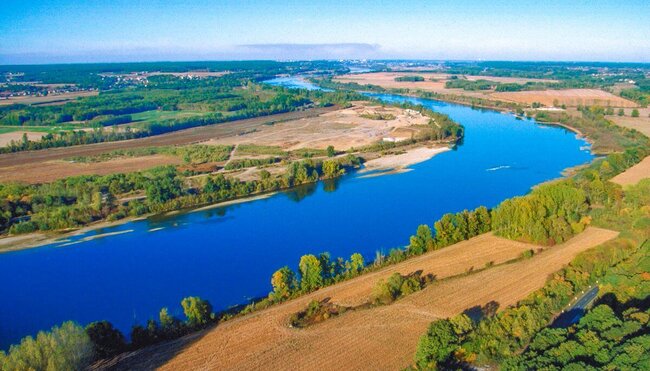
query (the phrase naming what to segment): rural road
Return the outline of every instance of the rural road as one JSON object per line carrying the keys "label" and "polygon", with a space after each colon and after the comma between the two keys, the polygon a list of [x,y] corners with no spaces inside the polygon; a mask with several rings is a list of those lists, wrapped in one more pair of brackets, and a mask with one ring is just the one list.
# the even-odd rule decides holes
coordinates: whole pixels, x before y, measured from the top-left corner
{"label": "rural road", "polygon": [[18,165],[22,165],[82,156],[90,156],[112,151],[146,147],[176,145],[185,145],[205,141],[210,139],[230,136],[251,130],[271,122],[287,121],[316,116],[338,109],[337,105],[332,107],[316,108],[303,111],[295,111],[228,122],[181,130],[165,134],[130,140],[64,147],[33,151],[27,151],[3,154],[0,155],[0,168]]}
{"label": "rural road", "polygon": [[599,290],[597,285],[586,292],[572,305],[559,316],[553,323],[552,327],[560,328],[564,328],[574,324],[578,322],[586,312],[588,307],[593,301],[596,297]]}

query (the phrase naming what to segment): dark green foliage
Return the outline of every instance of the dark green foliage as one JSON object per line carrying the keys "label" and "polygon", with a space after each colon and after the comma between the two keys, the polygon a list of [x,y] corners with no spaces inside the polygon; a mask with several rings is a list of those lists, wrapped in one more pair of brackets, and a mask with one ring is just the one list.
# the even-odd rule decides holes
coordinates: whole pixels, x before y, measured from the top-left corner
{"label": "dark green foliage", "polygon": [[505,370],[553,368],[566,368],[579,363],[585,368],[610,369],[646,369],[650,362],[650,340],[647,308],[647,304],[640,308],[631,308],[623,313],[617,313],[610,307],[606,305],[599,305],[588,312],[579,322],[567,331],[566,329],[545,329],[536,335],[530,345],[524,353],[509,360],[503,365]]}
{"label": "dark green foliage", "polygon": [[490,90],[496,87],[498,83],[486,80],[481,80],[473,81],[462,79],[454,79],[446,82],[445,84],[445,88],[458,88],[471,91],[478,90]]}
{"label": "dark green foliage", "polygon": [[105,358],[120,353],[126,349],[126,342],[122,333],[118,330],[114,328],[112,324],[107,321],[101,321],[97,322],[93,322],[86,326],[85,331],[93,344],[96,357],[101,358]]}
{"label": "dark green foliage", "polygon": [[427,370],[434,369],[449,363],[451,356],[459,348],[459,339],[450,320],[444,319],[431,322],[426,334],[421,337],[419,342],[417,351],[415,357],[415,362],[419,369]]}
{"label": "dark green foliage", "polygon": [[421,82],[425,80],[424,77],[416,75],[410,75],[406,76],[399,76],[394,79],[397,82]]}

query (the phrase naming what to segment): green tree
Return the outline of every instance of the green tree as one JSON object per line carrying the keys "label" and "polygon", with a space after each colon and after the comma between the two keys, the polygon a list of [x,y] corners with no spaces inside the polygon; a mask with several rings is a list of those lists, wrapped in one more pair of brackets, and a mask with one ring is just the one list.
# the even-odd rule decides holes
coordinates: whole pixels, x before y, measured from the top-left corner
{"label": "green tree", "polygon": [[639,115],[639,110],[635,108],[634,108],[631,113],[631,117],[639,117],[640,113]]}
{"label": "green tree", "polygon": [[449,359],[450,355],[458,348],[458,337],[450,320],[445,319],[432,322],[428,329],[427,333],[421,337],[416,351],[415,362],[420,369],[432,369],[437,367]]}
{"label": "green tree", "polygon": [[183,333],[183,326],[180,320],[176,318],[170,314],[168,308],[164,307],[159,313],[160,329],[164,337],[169,338],[175,338]]}
{"label": "green tree", "polygon": [[618,111],[618,116],[624,116],[625,114],[625,112],[623,108],[620,108]]}
{"label": "green tree", "polygon": [[289,298],[296,288],[297,284],[295,274],[289,267],[285,266],[278,270],[272,275],[271,282],[273,288],[273,292],[271,294],[272,299],[277,301],[281,301]]}
{"label": "green tree", "polygon": [[93,322],[86,326],[85,331],[94,345],[94,350],[97,357],[104,358],[120,353],[126,349],[126,342],[122,333],[118,330],[108,321],[101,321],[97,322]]}
{"label": "green tree", "polygon": [[349,265],[349,271],[352,275],[356,275],[360,273],[363,269],[365,265],[364,259],[362,255],[358,253],[355,253],[351,255]]}
{"label": "green tree", "polygon": [[434,245],[433,237],[431,230],[428,226],[423,224],[418,227],[415,235],[410,237],[410,243],[408,249],[410,253],[414,255],[418,255],[433,249]]}
{"label": "green tree", "polygon": [[198,297],[187,297],[182,300],[181,305],[188,322],[188,325],[192,327],[202,327],[208,324],[213,318],[212,307],[209,302]]}
{"label": "green tree", "polygon": [[323,285],[323,268],[320,261],[316,256],[310,254],[302,256],[299,263],[299,267],[301,278],[301,289],[306,292],[312,291],[319,288]]}
{"label": "green tree", "polygon": [[324,160],[322,166],[322,170],[324,179],[325,178],[332,178],[337,177],[343,174],[344,172],[337,160]]}
{"label": "green tree", "polygon": [[72,322],[65,322],[60,327],[54,326],[50,332],[39,332],[35,339],[30,336],[23,338],[19,345],[12,345],[7,353],[0,351],[0,365],[3,370],[78,370],[85,369],[94,358],[93,343],[82,327]]}
{"label": "green tree", "polygon": [[330,157],[334,157],[336,155],[336,151],[332,145],[331,145],[326,148],[327,153],[327,156]]}

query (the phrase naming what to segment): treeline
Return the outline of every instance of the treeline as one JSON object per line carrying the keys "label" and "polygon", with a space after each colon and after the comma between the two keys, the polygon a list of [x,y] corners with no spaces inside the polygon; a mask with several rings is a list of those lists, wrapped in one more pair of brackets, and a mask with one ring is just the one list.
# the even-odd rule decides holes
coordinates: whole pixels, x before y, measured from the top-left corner
{"label": "treeline", "polygon": [[[503,218],[499,214],[506,210],[500,207],[514,201],[508,200],[493,211],[493,228],[497,231],[501,228],[510,231],[516,231],[515,237],[531,241],[541,226],[554,225],[550,221],[562,216],[566,221],[575,220],[584,212],[584,199],[591,206],[596,206],[586,216],[595,225],[624,231],[625,238],[618,238],[582,253],[572,261],[568,267],[557,273],[547,282],[545,286],[514,306],[497,313],[498,306],[488,304],[481,309],[482,317],[471,320],[464,314],[452,318],[432,322],[428,332],[421,338],[415,357],[416,366],[421,369],[437,368],[465,368],[471,365],[503,362],[505,368],[508,364],[516,369],[527,369],[529,358],[525,356],[509,363],[533,338],[538,332],[547,326],[555,314],[565,307],[573,297],[598,280],[607,282],[606,276],[616,269],[624,270],[609,287],[625,292],[634,292],[641,286],[638,282],[627,286],[620,286],[635,268],[620,268],[626,266],[622,262],[638,262],[648,250],[639,250],[639,246],[650,236],[647,213],[643,211],[650,200],[650,181],[643,181],[622,193],[620,187],[606,180],[640,160],[646,154],[631,150],[623,153],[614,154],[595,162],[572,178],[542,187],[529,195],[518,199],[522,206],[538,202],[556,212],[536,215],[517,209],[508,211],[520,217]],[[582,348],[570,342],[562,350],[566,353],[578,355]],[[558,237],[565,238],[566,229],[560,228],[550,242],[558,242]],[[589,358],[567,356],[567,360],[585,361]],[[602,360],[612,360],[617,353],[612,352]],[[539,366],[546,366],[547,359],[541,358]],[[587,222],[583,215],[579,223]],[[528,217],[538,218],[537,223]],[[630,291],[624,287],[636,287]],[[524,203],[526,197],[531,199]]]}
{"label": "treeline", "polygon": [[499,84],[495,82],[483,79],[472,81],[464,79],[454,78],[453,77],[445,83],[445,88],[452,89],[452,88],[461,89],[469,91],[486,90],[490,90],[498,86]]}
{"label": "treeline", "polygon": [[[174,210],[222,201],[258,193],[273,191],[342,175],[349,169],[360,166],[361,160],[357,157],[350,155],[342,157],[320,160],[295,161],[289,164],[287,173],[274,177],[262,170],[260,180],[242,181],[220,175],[206,177],[203,185],[188,188],[185,177],[173,166],[160,167],[140,172],[102,176],[86,176],[72,177],[41,185],[0,184],[0,224],[3,230],[13,234],[74,228],[102,219],[116,220],[128,217]],[[227,158],[227,147],[211,149],[207,146],[198,146],[191,149],[176,148],[174,152],[189,161],[197,163]],[[146,198],[122,202],[118,199],[124,195],[145,193]]]}
{"label": "treeline", "polygon": [[606,304],[602,304],[589,311],[576,325],[569,328],[545,328],[535,335],[523,354],[504,361],[501,369],[510,370],[563,368],[584,369],[638,370],[646,369],[650,362],[650,327],[648,319],[650,312],[648,302],[641,300],[638,307],[631,305],[622,312],[617,312]]}
{"label": "treeline", "polygon": [[525,196],[512,198],[504,201],[493,211],[492,227],[495,234],[511,239],[520,240],[535,243],[549,245],[564,242],[577,233],[581,232],[589,221],[586,217],[589,209],[586,193],[580,189],[575,188],[566,182],[560,182],[556,184],[543,185],[533,190],[531,194]]}
{"label": "treeline", "polygon": [[[460,241],[465,240],[486,232],[490,230],[490,215],[488,209],[484,207],[480,207],[472,211],[465,210],[455,214],[446,214],[439,220],[434,223],[435,236],[428,225],[420,225],[417,229],[416,234],[411,237],[409,245],[405,249],[399,248],[392,248],[387,257],[379,253],[371,265],[366,266],[362,254],[354,253],[348,261],[341,258],[331,259],[329,253],[322,253],[318,255],[306,255],[300,258],[298,274],[286,266],[273,273],[271,281],[274,290],[269,294],[269,301],[275,302],[292,298],[358,275],[367,271],[376,269],[385,265],[398,263],[411,256],[421,255],[426,252],[445,247]],[[415,290],[414,279],[419,280],[419,277],[410,277],[393,278],[389,285],[402,287],[403,282],[410,281],[406,284]],[[399,281],[399,285],[394,284]]]}
{"label": "treeline", "polygon": [[[644,150],[650,147],[650,139],[634,129],[629,129],[619,126],[604,117],[608,113],[608,109],[600,106],[580,106],[581,117],[576,117],[563,113],[539,112],[535,114],[535,119],[541,122],[558,123],[574,128],[578,130],[593,143],[592,150],[597,153],[602,154],[609,154],[613,152],[623,152]],[[614,114],[612,110],[609,114]]]}
{"label": "treeline", "polygon": [[614,266],[632,255],[636,248],[635,242],[619,240],[607,243],[581,254],[566,268],[552,277],[542,289],[538,290],[514,306],[497,313],[498,307],[488,305],[482,308],[482,318],[477,322],[464,314],[448,319],[434,321],[419,342],[415,357],[416,366],[420,369],[443,368],[460,368],[467,367],[471,364],[482,364],[492,362],[502,362],[512,357],[531,340],[533,336],[548,324],[554,314],[566,306],[572,298],[589,284],[602,277],[602,270],[593,270],[595,264],[605,269]]}
{"label": "treeline", "polygon": [[408,76],[399,76],[394,78],[395,81],[398,82],[420,82],[425,80],[424,77],[416,75],[410,75]]}
{"label": "treeline", "polygon": [[191,332],[205,328],[217,322],[217,318],[209,302],[198,297],[187,297],[180,302],[186,319],[182,320],[171,315],[166,307],[160,311],[158,322],[152,319],[148,321],[146,326],[134,325],[130,333],[131,343],[127,342],[123,334],[108,321],[92,322],[84,328],[73,322],[66,322],[60,326],[55,326],[48,332],[42,331],[34,338],[30,336],[23,338],[20,344],[12,345],[8,352],[0,351],[0,369],[5,370],[83,370],[95,360],[103,359],[130,350],[134,350],[166,340],[175,339]]}

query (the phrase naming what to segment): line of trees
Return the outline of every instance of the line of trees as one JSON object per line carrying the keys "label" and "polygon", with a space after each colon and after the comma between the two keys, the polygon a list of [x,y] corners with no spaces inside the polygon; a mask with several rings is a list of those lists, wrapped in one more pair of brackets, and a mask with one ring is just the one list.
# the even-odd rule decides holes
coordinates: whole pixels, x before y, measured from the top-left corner
{"label": "line of trees", "polygon": [[[340,176],[350,169],[360,165],[361,159],[349,154],[343,157],[331,158],[323,161],[311,159],[289,163],[286,174],[273,177],[270,173],[262,171],[259,180],[242,181],[219,174],[205,178],[205,183],[198,188],[186,186],[187,180],[174,166],[163,166],[139,172],[101,176],[86,176],[72,177],[41,185],[0,184],[0,224],[4,230],[12,234],[28,233],[38,230],[56,230],[79,227],[101,219],[116,220],[131,216],[139,216],[148,213],[157,213],[223,201],[258,193],[273,191]],[[199,146],[185,149],[174,149],[175,153],[192,162],[222,159],[228,154],[227,148],[210,148]],[[145,192],[146,199],[134,199],[124,203],[118,201],[122,195]]]}

